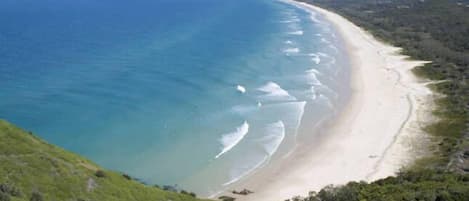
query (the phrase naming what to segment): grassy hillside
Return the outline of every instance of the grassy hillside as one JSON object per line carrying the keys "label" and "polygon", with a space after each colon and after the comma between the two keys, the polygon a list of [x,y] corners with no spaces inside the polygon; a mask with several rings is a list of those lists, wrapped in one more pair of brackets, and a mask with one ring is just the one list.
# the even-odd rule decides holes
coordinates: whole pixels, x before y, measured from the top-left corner
{"label": "grassy hillside", "polygon": [[30,200],[38,201],[42,200],[53,201],[129,201],[137,200],[142,201],[195,201],[199,200],[189,195],[167,191],[154,187],[146,186],[131,179],[127,176],[111,171],[103,170],[95,164],[84,158],[47,143],[39,138],[16,127],[0,119],[0,201],[14,200]]}

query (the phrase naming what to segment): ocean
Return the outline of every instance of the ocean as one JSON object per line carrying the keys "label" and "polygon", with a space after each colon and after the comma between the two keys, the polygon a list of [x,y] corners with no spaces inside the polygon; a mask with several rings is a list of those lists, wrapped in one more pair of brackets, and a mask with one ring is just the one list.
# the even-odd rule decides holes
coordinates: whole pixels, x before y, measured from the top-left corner
{"label": "ocean", "polygon": [[336,114],[349,97],[348,59],[336,30],[320,16],[303,10],[285,2],[274,0],[141,0],[134,1],[114,0],[1,0],[0,5],[0,117],[35,133],[49,142],[82,155],[109,169],[124,172],[148,184],[173,185],[206,196],[216,193],[268,166],[272,159],[286,157],[300,137],[314,140],[315,131],[321,124]]}

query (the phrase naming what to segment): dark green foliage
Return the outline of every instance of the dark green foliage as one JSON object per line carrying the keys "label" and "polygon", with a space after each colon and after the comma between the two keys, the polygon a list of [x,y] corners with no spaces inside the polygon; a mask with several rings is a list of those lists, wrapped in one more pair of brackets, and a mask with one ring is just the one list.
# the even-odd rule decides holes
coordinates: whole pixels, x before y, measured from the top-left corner
{"label": "dark green foliage", "polygon": [[449,173],[430,170],[425,170],[421,171],[412,171],[404,172],[395,177],[391,177],[379,180],[368,184],[364,182],[359,183],[355,182],[348,183],[347,185],[335,187],[329,186],[316,193],[311,193],[307,198],[296,198],[291,200],[306,201],[353,201],[370,200],[383,201],[406,200],[441,201],[445,200],[458,201],[467,201],[469,198],[469,175],[463,175],[455,173]]}
{"label": "dark green foliage", "polygon": [[44,199],[41,193],[37,192],[33,192],[30,198],[30,201],[44,201]]}
{"label": "dark green foliage", "polygon": [[197,197],[196,193],[192,192],[190,192],[189,195],[195,198],[196,197]]}
{"label": "dark green foliage", "polygon": [[132,180],[132,179],[129,175],[125,174],[123,174],[123,177],[127,179],[128,180]]}
{"label": "dark green foliage", "polygon": [[21,191],[17,188],[14,186],[10,184],[0,184],[0,192],[4,193],[8,195],[15,196],[17,197],[21,195]]}
{"label": "dark green foliage", "polygon": [[163,190],[167,191],[176,192],[178,191],[176,187],[174,186],[168,185],[164,185],[163,188]]}
{"label": "dark green foliage", "polygon": [[2,192],[0,192],[0,201],[10,201],[11,200],[10,196],[6,193]]}
{"label": "dark green foliage", "polygon": [[106,176],[105,172],[101,170],[97,170],[95,173],[95,176],[101,178],[107,177]]}
{"label": "dark green foliage", "polygon": [[221,196],[217,199],[224,201],[235,201],[235,198],[227,196]]}
{"label": "dark green foliage", "polygon": [[188,195],[194,197],[196,197],[196,194],[194,192],[190,192],[183,190],[181,190],[180,193],[183,194]]}

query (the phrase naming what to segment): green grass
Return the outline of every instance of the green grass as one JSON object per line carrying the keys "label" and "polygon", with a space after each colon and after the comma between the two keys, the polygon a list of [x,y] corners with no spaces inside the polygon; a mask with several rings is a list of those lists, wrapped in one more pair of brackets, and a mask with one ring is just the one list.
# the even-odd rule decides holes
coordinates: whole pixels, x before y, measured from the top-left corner
{"label": "green grass", "polygon": [[[50,144],[31,134],[5,121],[0,119],[0,200],[9,198],[13,201],[30,200],[33,193],[38,194],[48,201],[129,201],[133,200],[150,201],[193,201],[200,200],[189,195],[167,191],[154,187],[144,185],[136,181],[127,179],[121,174],[116,172],[105,170],[88,160],[82,157]],[[98,177],[96,173],[99,170],[104,173],[104,177]]]}

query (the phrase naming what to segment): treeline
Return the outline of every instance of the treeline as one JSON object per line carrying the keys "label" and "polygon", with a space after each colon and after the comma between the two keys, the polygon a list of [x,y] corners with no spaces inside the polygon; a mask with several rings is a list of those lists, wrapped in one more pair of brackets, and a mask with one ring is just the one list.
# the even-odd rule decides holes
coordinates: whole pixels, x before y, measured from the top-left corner
{"label": "treeline", "polygon": [[312,192],[306,197],[296,197],[291,199],[291,201],[377,201],[454,201],[467,201],[469,198],[469,174],[460,174],[431,170],[425,170],[423,171],[410,171],[402,173],[395,177],[390,177],[373,182],[369,184],[362,182],[351,182],[346,185],[338,187],[329,186],[316,193]]}
{"label": "treeline", "polygon": [[436,123],[427,127],[427,131],[434,136],[435,146],[434,153],[431,158],[426,158],[416,163],[422,167],[428,167],[448,170],[450,169],[462,172],[469,172],[469,110],[469,0],[463,0],[322,0],[302,0],[334,11],[342,15],[369,31],[376,37],[394,45],[403,48],[403,53],[419,60],[433,61],[425,66],[414,69],[416,74],[440,82],[430,85],[434,90],[444,95],[444,97],[436,100],[437,107],[433,112],[440,120]]}

